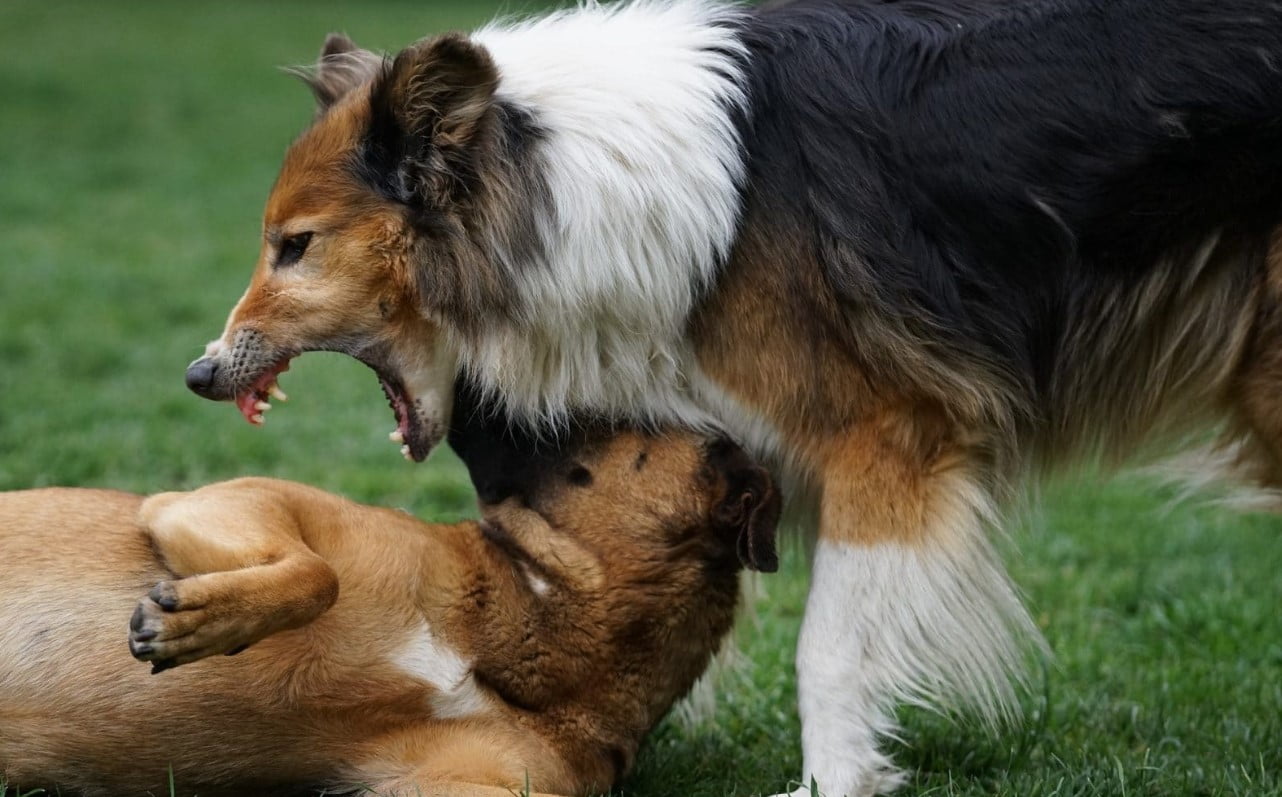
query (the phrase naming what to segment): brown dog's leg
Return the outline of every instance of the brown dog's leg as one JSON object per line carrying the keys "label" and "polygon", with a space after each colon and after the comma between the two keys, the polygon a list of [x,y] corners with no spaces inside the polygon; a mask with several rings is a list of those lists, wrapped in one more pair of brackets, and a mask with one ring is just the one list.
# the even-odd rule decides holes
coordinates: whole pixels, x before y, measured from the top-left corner
{"label": "brown dog's leg", "polygon": [[130,648],[136,658],[153,662],[153,672],[218,654],[232,654],[274,633],[306,625],[330,607],[337,598],[338,584],[334,570],[304,542],[299,523],[291,507],[294,487],[264,479],[247,479],[213,485],[188,493],[165,493],[147,499],[140,509],[140,521],[167,567],[179,578],[157,584],[139,604],[130,622]]}

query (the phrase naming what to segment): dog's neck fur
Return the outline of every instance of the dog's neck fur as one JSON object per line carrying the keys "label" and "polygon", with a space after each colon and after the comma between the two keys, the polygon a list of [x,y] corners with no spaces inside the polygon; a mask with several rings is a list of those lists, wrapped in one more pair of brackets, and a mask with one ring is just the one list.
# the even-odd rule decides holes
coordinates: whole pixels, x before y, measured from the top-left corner
{"label": "dog's neck fur", "polygon": [[[614,592],[620,587],[599,559],[564,534],[548,539],[543,521],[530,522],[530,511],[498,511],[483,521],[433,528],[422,552],[421,608],[430,628],[440,628],[440,638],[468,660],[467,676],[502,699],[513,721],[550,740],[566,759],[567,770],[583,778],[580,791],[608,790],[631,765],[645,735],[672,703],[686,693],[705,668],[732,624],[738,597],[738,577],[732,568],[705,590],[672,589],[674,594],[690,596],[686,606],[664,597],[663,610],[634,600],[619,606]],[[665,666],[652,666],[661,639],[665,645]],[[717,570],[711,562],[692,569],[701,573]],[[634,599],[635,593],[626,589],[619,594]]]}
{"label": "dog's neck fur", "polygon": [[693,359],[682,340],[689,314],[727,256],[735,234],[744,169],[737,125],[747,103],[741,80],[744,49],[736,36],[742,10],[707,0],[658,0],[601,7],[592,4],[513,26],[491,26],[472,37],[491,54],[500,74],[496,97],[501,106],[518,109],[537,131],[527,162],[510,166],[514,171],[532,172],[546,196],[523,203],[533,215],[527,234],[534,242],[491,241],[491,258],[518,285],[516,321],[457,336],[464,366],[485,386],[502,394],[515,413],[543,421],[558,420],[575,409],[607,410],[638,418],[697,420],[686,386]]}

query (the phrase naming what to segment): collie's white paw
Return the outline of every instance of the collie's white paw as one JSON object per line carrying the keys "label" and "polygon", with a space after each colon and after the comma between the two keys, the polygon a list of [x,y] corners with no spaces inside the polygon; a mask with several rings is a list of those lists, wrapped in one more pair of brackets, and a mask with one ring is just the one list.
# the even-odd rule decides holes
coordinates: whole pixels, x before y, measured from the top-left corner
{"label": "collie's white paw", "polygon": [[797,788],[790,792],[775,794],[770,797],[875,797],[875,795],[889,794],[902,786],[906,779],[906,775],[903,771],[895,769],[882,769],[867,773],[862,777],[852,781],[838,791],[831,791],[822,784],[812,786],[809,777],[806,781],[807,785]]}

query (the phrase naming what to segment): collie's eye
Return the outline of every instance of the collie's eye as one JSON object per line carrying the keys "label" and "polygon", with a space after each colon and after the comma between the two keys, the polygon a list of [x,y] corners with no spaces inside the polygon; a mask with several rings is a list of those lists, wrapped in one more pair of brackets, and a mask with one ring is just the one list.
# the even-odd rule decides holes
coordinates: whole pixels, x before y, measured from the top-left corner
{"label": "collie's eye", "polygon": [[304,232],[284,239],[280,247],[275,267],[284,267],[296,264],[305,252],[313,234],[309,232]]}

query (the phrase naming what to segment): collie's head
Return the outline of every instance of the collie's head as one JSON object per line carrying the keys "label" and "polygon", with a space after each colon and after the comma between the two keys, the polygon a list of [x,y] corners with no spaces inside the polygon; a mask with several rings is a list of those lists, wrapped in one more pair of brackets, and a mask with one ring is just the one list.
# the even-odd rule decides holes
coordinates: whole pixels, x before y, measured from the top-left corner
{"label": "collie's head", "polygon": [[358,48],[344,36],[330,35],[317,65],[303,74],[318,102],[317,118],[290,147],[265,209],[260,257],[249,288],[232,311],[223,333],[187,371],[187,384],[202,397],[235,401],[246,418],[257,424],[278,390],[275,378],[300,352],[323,350],[348,353],[375,369],[398,419],[392,438],[412,460],[422,460],[442,437],[450,416],[453,381],[462,368],[528,418],[580,408],[632,411],[679,380],[684,319],[729,247],[735,227],[741,166],[735,110],[740,100],[733,9],[705,0],[666,0],[579,8],[516,26],[427,38],[388,58]]}
{"label": "collie's head", "polygon": [[369,365],[377,374],[396,415],[398,428],[393,437],[414,460],[422,460],[443,436],[449,416],[457,359],[442,322],[457,330],[509,312],[509,301],[477,235],[494,233],[495,224],[480,225],[478,216],[512,215],[486,211],[479,206],[500,201],[488,166],[505,153],[495,104],[496,67],[483,49],[460,36],[443,36],[417,44],[390,60],[357,48],[343,36],[329,36],[317,67],[304,75],[319,103],[316,121],[290,147],[265,209],[260,255],[249,287],[231,312],[224,331],[187,370],[188,385],[203,397],[235,401],[247,420],[259,424],[272,396],[281,396],[275,377],[300,353],[320,350],[346,353]]}

